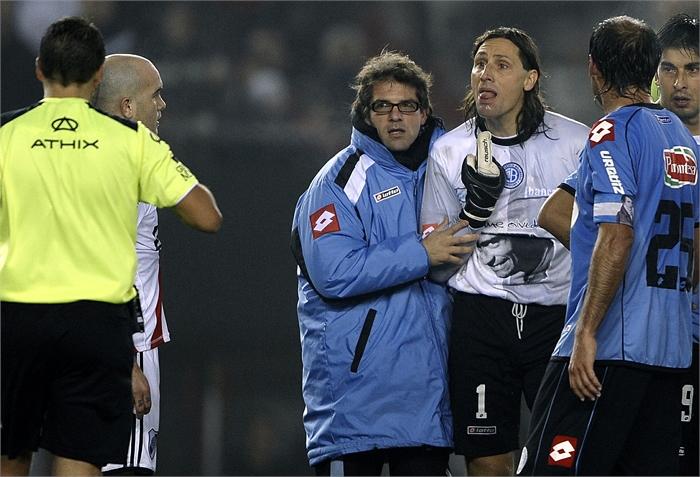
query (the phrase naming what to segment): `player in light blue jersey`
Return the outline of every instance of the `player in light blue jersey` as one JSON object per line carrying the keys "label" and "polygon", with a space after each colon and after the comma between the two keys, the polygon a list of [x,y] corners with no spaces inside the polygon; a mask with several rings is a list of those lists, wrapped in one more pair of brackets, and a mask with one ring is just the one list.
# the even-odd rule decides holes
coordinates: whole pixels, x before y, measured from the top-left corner
{"label": "player in light blue jersey", "polygon": [[691,136],[677,117],[661,107],[649,103],[649,85],[661,52],[654,34],[643,22],[623,16],[603,21],[595,30],[590,43],[590,73],[594,93],[608,115],[593,125],[579,168],[571,241],[573,270],[566,324],[534,407],[530,434],[520,462],[519,473],[531,475],[583,474],[587,475],[642,474],[672,475],[677,473],[680,432],[677,392],[678,374],[669,372],[690,366],[691,327],[690,296],[698,220],[697,148]]}
{"label": "player in light blue jersey", "polygon": [[[662,54],[654,84],[657,88],[660,104],[678,116],[694,137],[696,142],[700,145],[700,66],[698,20],[685,14],[678,14],[671,18],[661,29],[658,34],[662,49]],[[693,356],[692,365],[688,372],[684,373],[677,396],[682,406],[679,416],[682,424],[682,441],[678,452],[680,461],[680,475],[698,475],[698,388],[698,336],[700,332],[700,317],[698,311],[698,291],[696,286],[693,295]],[[555,236],[568,248],[572,209],[577,180],[577,173],[573,172],[548,199],[539,214],[538,223]]]}
{"label": "player in light blue jersey", "polygon": [[[655,81],[658,86],[661,104],[677,115],[700,145],[700,52],[698,20],[682,13],[671,18],[661,29],[658,34],[662,49],[662,54]],[[688,373],[683,376],[679,395],[682,407],[680,418],[682,425],[682,441],[679,449],[680,467],[680,475],[699,475],[698,454],[698,383],[699,379],[698,358],[698,335],[700,331],[700,318],[698,314],[698,292],[697,284],[693,294],[693,333],[694,337],[692,365]]]}

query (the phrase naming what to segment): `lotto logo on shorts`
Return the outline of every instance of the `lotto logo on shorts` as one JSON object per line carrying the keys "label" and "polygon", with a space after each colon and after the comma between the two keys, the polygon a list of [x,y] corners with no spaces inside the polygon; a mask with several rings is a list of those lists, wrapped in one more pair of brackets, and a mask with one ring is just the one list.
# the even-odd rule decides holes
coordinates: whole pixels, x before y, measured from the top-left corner
{"label": "lotto logo on shorts", "polygon": [[497,426],[467,426],[467,435],[495,435],[497,432]]}
{"label": "lotto logo on shorts", "polygon": [[313,238],[316,239],[327,233],[337,232],[340,231],[340,227],[334,204],[331,203],[314,212],[310,217]]}
{"label": "lotto logo on shorts", "polygon": [[556,435],[553,439],[549,455],[548,465],[554,466],[558,466],[566,468],[571,468],[574,462],[574,458],[576,453],[577,438],[563,435]]}
{"label": "lotto logo on shorts", "polygon": [[604,119],[594,124],[589,133],[589,139],[591,147],[602,142],[615,140],[614,125],[614,120],[610,119]]}

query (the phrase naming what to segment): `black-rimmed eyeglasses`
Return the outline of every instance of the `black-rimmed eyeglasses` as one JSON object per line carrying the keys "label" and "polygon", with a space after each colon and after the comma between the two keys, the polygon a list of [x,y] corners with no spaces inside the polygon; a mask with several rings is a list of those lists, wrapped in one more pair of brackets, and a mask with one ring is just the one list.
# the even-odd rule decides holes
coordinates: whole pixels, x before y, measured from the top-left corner
{"label": "black-rimmed eyeglasses", "polygon": [[418,102],[410,100],[406,101],[402,101],[398,103],[394,103],[387,101],[381,100],[377,100],[370,105],[371,110],[378,114],[390,114],[394,107],[397,107],[401,113],[413,113],[419,110],[420,107]]}

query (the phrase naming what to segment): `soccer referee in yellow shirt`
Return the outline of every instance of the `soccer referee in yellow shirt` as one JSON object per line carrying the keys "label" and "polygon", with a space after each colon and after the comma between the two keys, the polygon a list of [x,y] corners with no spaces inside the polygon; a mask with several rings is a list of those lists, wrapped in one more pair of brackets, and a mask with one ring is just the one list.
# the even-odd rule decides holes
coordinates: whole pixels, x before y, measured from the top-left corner
{"label": "soccer referee in yellow shirt", "polygon": [[80,18],[72,17],[52,23],[42,39],[36,65],[37,78],[43,83],[44,99],[24,109],[2,115],[0,122],[0,300],[2,391],[1,470],[3,475],[28,475],[32,453],[40,446],[54,454],[55,475],[100,475],[100,466],[125,456],[130,430],[132,409],[130,380],[133,361],[132,335],[136,326],[134,276],[136,265],[135,245],[137,204],[140,200],[161,207],[174,207],[185,223],[207,232],[217,231],[222,217],[211,194],[182,163],[175,160],[169,146],[142,124],[115,118],[91,107],[88,101],[102,77],[105,49],[99,29]]}

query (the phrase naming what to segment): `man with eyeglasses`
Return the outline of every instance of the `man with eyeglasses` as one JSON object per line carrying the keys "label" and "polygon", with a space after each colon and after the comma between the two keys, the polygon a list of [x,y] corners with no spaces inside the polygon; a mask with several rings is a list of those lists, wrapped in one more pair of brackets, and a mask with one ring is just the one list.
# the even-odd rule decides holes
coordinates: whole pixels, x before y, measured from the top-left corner
{"label": "man with eyeglasses", "polygon": [[324,166],[297,202],[293,223],[292,250],[298,265],[298,314],[302,348],[304,412],[308,459],[318,475],[380,475],[386,462],[392,475],[445,475],[452,441],[452,430],[447,381],[447,336],[451,301],[444,286],[425,279],[432,267],[462,263],[461,255],[471,253],[475,235],[454,236],[467,224],[461,220],[448,228],[445,221],[430,235],[422,241],[418,220],[429,148],[444,131],[440,119],[433,116],[429,95],[431,77],[405,55],[386,51],[368,60],[357,76],[354,87],[357,93],[351,113],[353,127],[350,144]]}
{"label": "man with eyeglasses", "polygon": [[[483,233],[472,257],[447,282],[455,292],[449,354],[450,388],[455,431],[455,452],[465,456],[469,475],[512,475],[514,466],[512,451],[518,449],[521,397],[531,406],[553,349],[563,327],[569,280],[569,257],[566,249],[537,224],[537,213],[548,195],[578,165],[578,154],[584,148],[588,127],[546,109],[539,92],[541,72],[536,43],[526,32],[515,28],[501,27],[485,32],[475,39],[472,51],[471,83],[463,104],[467,121],[439,139],[430,153],[422,220],[424,226],[436,221],[426,213],[438,211],[437,217],[450,210],[440,211],[440,204],[457,203],[456,210],[469,213],[474,201],[483,200],[483,194],[474,190],[474,178],[464,173],[466,160],[475,153],[481,136],[490,133],[492,138],[492,156],[504,170],[505,182],[490,219],[483,221],[470,220],[470,227],[482,226]],[[516,245],[507,255],[493,256],[495,240]],[[515,264],[532,263],[532,273],[526,275],[508,272]]]}

